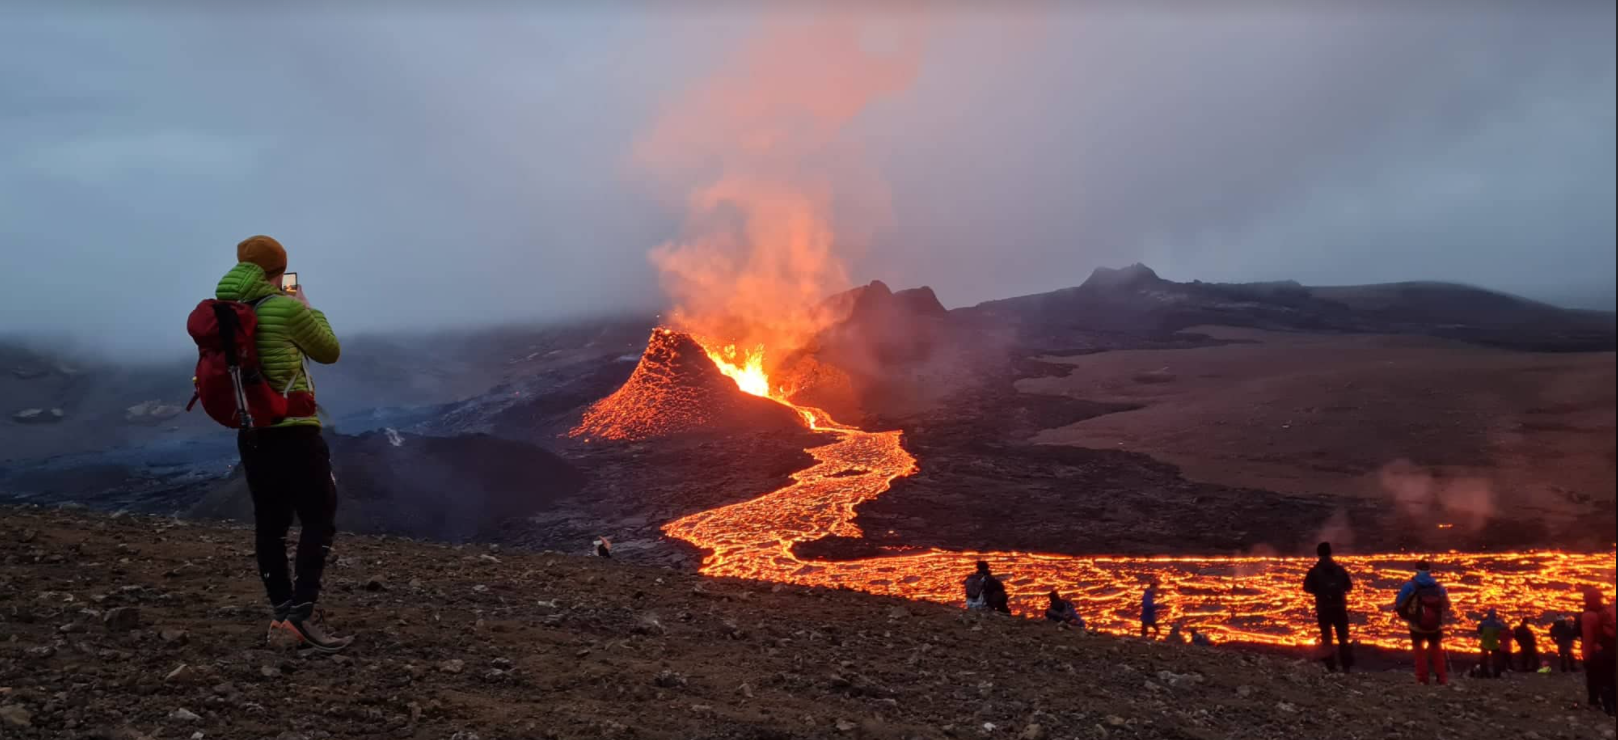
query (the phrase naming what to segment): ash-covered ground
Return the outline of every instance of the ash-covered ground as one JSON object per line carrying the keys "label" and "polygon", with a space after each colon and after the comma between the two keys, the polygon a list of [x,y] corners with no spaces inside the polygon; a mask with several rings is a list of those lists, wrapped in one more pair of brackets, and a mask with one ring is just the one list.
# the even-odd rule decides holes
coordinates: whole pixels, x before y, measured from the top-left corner
{"label": "ash-covered ground", "polygon": [[351,535],[338,538],[323,600],[333,626],[358,638],[345,655],[325,657],[266,649],[263,639],[268,618],[255,572],[249,528],[141,517],[0,506],[0,737],[19,740],[151,740],[187,737],[296,740],[331,738],[614,738],[746,740],[843,737],[873,740],[997,737],[1043,740],[1078,738],[1612,738],[1613,720],[1581,707],[1583,686],[1576,675],[1514,675],[1500,681],[1458,680],[1450,687],[1417,687],[1405,668],[1332,675],[1301,659],[1082,634],[1043,623],[841,591],[709,578],[593,558]]}

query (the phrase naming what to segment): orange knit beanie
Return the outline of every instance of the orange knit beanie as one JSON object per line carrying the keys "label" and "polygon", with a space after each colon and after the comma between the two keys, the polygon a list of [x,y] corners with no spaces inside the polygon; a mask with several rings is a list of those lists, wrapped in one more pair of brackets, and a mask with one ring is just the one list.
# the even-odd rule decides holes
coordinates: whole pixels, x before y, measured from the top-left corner
{"label": "orange knit beanie", "polygon": [[268,276],[284,271],[287,266],[287,258],[286,251],[278,241],[266,235],[255,235],[240,242],[237,247],[237,262],[255,264],[263,269]]}

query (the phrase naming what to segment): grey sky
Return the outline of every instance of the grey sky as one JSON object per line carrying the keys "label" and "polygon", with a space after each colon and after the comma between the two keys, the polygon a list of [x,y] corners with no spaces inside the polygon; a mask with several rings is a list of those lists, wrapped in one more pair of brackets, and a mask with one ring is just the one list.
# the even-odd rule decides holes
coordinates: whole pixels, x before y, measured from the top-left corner
{"label": "grey sky", "polygon": [[[662,301],[646,252],[682,228],[678,199],[649,188],[628,158],[669,101],[716,70],[758,19],[725,14],[646,16],[628,11],[527,12],[499,3],[469,14],[391,14],[357,3],[345,15],[200,13],[177,6],[158,14],[118,14],[110,3],[74,12],[0,11],[0,331],[108,337],[115,347],[184,348],[183,315],[231,263],[236,240],[264,232],[285,242],[312,298],[342,331],[453,324],[658,306]],[[1242,280],[1294,278],[1310,284],[1441,278],[1611,308],[1616,273],[1614,4],[1568,0],[1535,4],[1445,3],[1436,11],[1393,12],[1393,3],[1322,4],[1309,11],[1251,2],[1182,15],[1115,5],[1059,5],[1067,11],[1006,18],[931,17],[921,71],[910,88],[872,103],[844,131],[889,186],[893,219],[850,264],[852,279],[932,285],[949,306],[1078,284],[1094,266],[1144,260],[1174,279]]]}

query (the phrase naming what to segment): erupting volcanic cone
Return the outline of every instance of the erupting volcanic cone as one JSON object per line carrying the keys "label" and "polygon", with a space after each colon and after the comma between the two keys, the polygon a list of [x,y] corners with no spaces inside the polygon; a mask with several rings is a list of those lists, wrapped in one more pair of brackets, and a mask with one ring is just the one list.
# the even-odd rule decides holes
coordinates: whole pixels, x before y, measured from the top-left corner
{"label": "erupting volcanic cone", "polygon": [[722,374],[701,345],[689,335],[664,328],[653,331],[646,349],[634,373],[616,392],[591,406],[569,436],[588,439],[637,440],[683,433],[740,431],[749,433],[801,428],[805,425],[797,412],[777,402],[742,392],[734,381]]}

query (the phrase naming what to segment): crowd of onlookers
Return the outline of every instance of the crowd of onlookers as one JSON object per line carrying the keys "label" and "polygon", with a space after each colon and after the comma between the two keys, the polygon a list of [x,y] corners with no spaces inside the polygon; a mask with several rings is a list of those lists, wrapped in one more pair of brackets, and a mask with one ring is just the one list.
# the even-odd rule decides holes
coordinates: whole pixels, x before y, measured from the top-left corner
{"label": "crowd of onlookers", "polygon": [[[1540,673],[1584,671],[1589,705],[1615,714],[1615,674],[1618,670],[1618,649],[1615,645],[1614,604],[1606,603],[1601,592],[1593,587],[1583,591],[1584,611],[1576,617],[1555,620],[1547,635],[1557,651],[1553,661],[1542,656],[1534,626],[1526,617],[1513,627],[1492,607],[1471,631],[1478,641],[1479,655],[1470,675],[1481,678],[1498,678],[1508,672]],[[1446,588],[1433,575],[1430,562],[1422,560],[1411,579],[1400,588],[1391,607],[1409,627],[1417,681],[1444,685],[1451,679],[1451,660],[1444,641],[1454,633],[1458,619]],[[1320,658],[1328,671],[1349,671],[1354,663],[1348,597],[1355,587],[1351,574],[1334,559],[1329,542],[1317,546],[1318,560],[1305,577],[1301,590],[1313,597],[1320,636]],[[1177,620],[1164,638],[1159,622],[1161,585],[1155,578],[1144,588],[1140,604],[1140,637],[1211,646],[1209,637]],[[964,583],[967,609],[1011,614],[1007,585],[991,572],[990,564],[980,561]],[[1083,631],[1088,627],[1074,602],[1053,589],[1048,595],[1045,620]],[[1583,660],[1575,660],[1576,643]]]}

